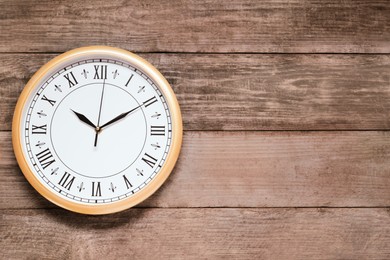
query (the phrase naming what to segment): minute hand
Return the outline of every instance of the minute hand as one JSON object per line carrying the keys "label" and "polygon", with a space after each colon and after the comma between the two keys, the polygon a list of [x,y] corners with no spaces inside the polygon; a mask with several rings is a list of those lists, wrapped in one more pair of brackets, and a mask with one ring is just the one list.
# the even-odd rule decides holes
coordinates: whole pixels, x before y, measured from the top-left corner
{"label": "minute hand", "polygon": [[130,110],[119,115],[113,119],[109,121],[100,127],[100,129],[101,129],[108,126],[109,125],[121,119],[122,119],[132,112],[141,107],[143,104],[140,105]]}

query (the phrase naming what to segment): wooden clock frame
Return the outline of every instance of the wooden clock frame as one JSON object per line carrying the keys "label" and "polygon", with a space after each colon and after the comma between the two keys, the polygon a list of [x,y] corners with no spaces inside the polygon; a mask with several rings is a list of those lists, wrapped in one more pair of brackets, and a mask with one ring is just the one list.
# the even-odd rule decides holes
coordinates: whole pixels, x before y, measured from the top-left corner
{"label": "wooden clock frame", "polygon": [[[116,48],[104,46],[89,46],[75,49],[62,54],[56,57],[47,63],[37,71],[29,81],[23,90],[18,100],[14,114],[12,128],[12,139],[14,152],[18,163],[24,175],[31,185],[44,197],[55,204],[68,210],[84,214],[90,214],[94,215],[103,214],[107,214],[121,211],[137,205],[149,197],[163,184],[170,174],[174,167],[178,158],[181,148],[183,131],[181,114],[179,105],[175,95],[170,85],[160,72],[148,62],[140,57],[130,52]],[[84,58],[92,58],[95,57],[101,59],[111,58],[122,61],[140,70],[149,76],[152,81],[156,84],[163,95],[168,105],[172,122],[172,134],[171,147],[168,153],[165,163],[157,175],[142,189],[130,197],[124,199],[119,201],[105,204],[89,205],[70,201],[61,197],[40,182],[29,166],[23,152],[21,140],[21,131],[22,117],[25,105],[31,94],[47,77],[60,68],[64,67]]]}

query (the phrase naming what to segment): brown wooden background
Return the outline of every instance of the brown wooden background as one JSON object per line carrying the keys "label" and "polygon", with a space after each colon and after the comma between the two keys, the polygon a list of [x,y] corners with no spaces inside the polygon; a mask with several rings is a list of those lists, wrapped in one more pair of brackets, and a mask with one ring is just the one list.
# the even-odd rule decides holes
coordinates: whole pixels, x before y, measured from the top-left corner
{"label": "brown wooden background", "polygon": [[[2,259],[134,259],[218,259],[390,259],[390,0],[256,1],[179,0],[163,1],[48,1],[0,0],[0,247]],[[18,96],[31,75],[47,61],[60,53],[77,47],[96,44],[120,47],[134,52],[152,62],[166,77],[173,87],[182,109],[185,130],[183,149],[175,170],[165,185],[152,197],[136,208],[109,216],[84,216],[68,212],[49,203],[30,187],[17,166],[11,147],[11,119]]]}

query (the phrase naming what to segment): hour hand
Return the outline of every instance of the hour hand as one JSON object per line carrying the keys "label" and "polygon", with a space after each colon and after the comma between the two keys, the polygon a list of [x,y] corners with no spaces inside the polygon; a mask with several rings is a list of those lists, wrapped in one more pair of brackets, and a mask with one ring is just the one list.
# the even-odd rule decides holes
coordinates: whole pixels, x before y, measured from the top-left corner
{"label": "hour hand", "polygon": [[96,126],[85,116],[84,115],[77,112],[71,109],[71,111],[75,113],[75,114],[81,121],[94,128],[95,130],[96,128]]}

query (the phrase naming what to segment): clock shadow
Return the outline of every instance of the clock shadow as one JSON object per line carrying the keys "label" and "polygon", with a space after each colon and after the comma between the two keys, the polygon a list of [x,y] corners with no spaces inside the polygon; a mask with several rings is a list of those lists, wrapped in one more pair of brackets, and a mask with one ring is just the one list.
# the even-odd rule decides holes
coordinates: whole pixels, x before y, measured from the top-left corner
{"label": "clock shadow", "polygon": [[[42,210],[44,215],[55,223],[58,223],[60,230],[62,226],[70,230],[114,230],[120,228],[127,228],[146,225],[145,220],[150,219],[150,214],[153,214],[153,211],[171,207],[166,199],[172,191],[177,184],[176,176],[176,171],[182,171],[177,168],[181,168],[180,157],[167,180],[163,184],[154,194],[141,203],[134,207],[120,212],[103,215],[90,215],[82,214],[66,210],[50,202],[43,197],[26,181],[22,190],[26,193],[25,196],[29,198],[35,198],[33,204],[34,204],[33,208]],[[24,175],[20,171],[20,176]]]}
{"label": "clock shadow", "polygon": [[120,228],[124,228],[128,229],[134,227],[144,226],[150,217],[151,214],[154,214],[153,211],[167,208],[165,205],[161,205],[166,192],[171,192],[171,186],[175,186],[175,173],[180,165],[176,164],[169,177],[159,189],[150,197],[135,207],[120,212],[104,215],[88,215],[72,212],[61,208],[55,205],[50,203],[54,207],[50,208],[45,208],[45,214],[55,222],[71,229],[86,230],[114,230]]}
{"label": "clock shadow", "polygon": [[174,173],[177,171],[182,171],[178,169],[181,168],[180,156],[172,171],[168,177],[162,185],[157,191],[144,201],[140,203],[137,207],[145,209],[148,208],[177,208],[177,202],[172,198],[172,194],[175,194],[174,190],[179,184],[180,180],[176,179],[177,175]]}
{"label": "clock shadow", "polygon": [[145,214],[148,214],[148,210],[153,210],[153,208],[131,208],[124,211],[105,215],[89,215],[81,214],[73,212],[63,209],[59,207],[49,209],[45,209],[46,216],[50,218],[55,222],[66,227],[71,229],[86,230],[98,230],[115,229],[123,227],[127,227],[131,225],[136,225],[140,219],[142,219]]}
{"label": "clock shadow", "polygon": [[159,197],[165,198],[164,192],[170,192],[171,186],[174,186],[174,175],[177,167],[174,167],[169,177],[159,189],[151,196],[141,203],[134,207],[120,212],[103,215],[90,215],[82,214],[66,210],[47,201],[42,202],[46,216],[50,218],[55,222],[72,229],[87,230],[102,230],[115,229],[124,227],[129,228],[129,226],[140,225],[145,225],[145,219],[148,219],[148,215],[153,214],[152,211],[160,209],[168,208],[160,204],[163,199]]}
{"label": "clock shadow", "polygon": [[[90,215],[82,214],[66,210],[52,203],[39,194],[27,181],[23,181],[21,185],[24,187],[21,190],[25,193],[23,197],[29,198],[33,200],[32,202],[33,206],[29,205],[26,207],[33,207],[31,208],[42,210],[44,215],[54,221],[54,222],[69,228],[86,229],[90,230],[109,229],[113,229],[131,224],[136,224],[138,220],[143,218],[144,215],[149,213],[149,211],[155,209],[152,207],[143,207],[140,205],[120,212],[104,215]],[[21,172],[19,176],[24,176]],[[152,197],[148,198],[152,200]]]}

